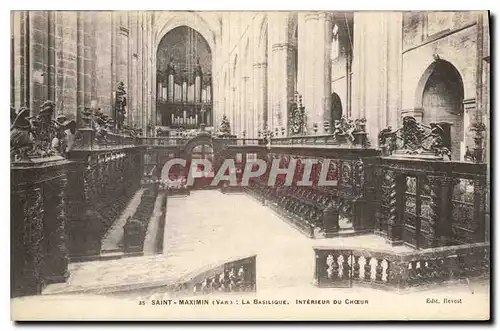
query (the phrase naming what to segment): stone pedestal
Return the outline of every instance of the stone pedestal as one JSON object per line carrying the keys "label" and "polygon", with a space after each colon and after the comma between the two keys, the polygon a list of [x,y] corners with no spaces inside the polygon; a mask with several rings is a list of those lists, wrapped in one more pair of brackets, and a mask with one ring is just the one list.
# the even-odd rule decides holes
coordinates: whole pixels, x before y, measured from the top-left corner
{"label": "stone pedestal", "polygon": [[81,136],[81,140],[82,148],[93,148],[96,133],[94,129],[90,128],[82,128],[78,130],[78,132]]}

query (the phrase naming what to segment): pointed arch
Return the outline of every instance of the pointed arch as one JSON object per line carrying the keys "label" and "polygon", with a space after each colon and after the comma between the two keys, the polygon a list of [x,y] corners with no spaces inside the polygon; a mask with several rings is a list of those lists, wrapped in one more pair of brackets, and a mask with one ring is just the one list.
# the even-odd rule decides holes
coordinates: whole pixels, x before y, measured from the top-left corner
{"label": "pointed arch", "polygon": [[449,77],[461,82],[462,96],[465,92],[464,89],[463,80],[463,76],[460,72],[452,63],[442,59],[438,59],[431,63],[426,69],[418,81],[417,86],[415,92],[415,108],[421,109],[423,105],[423,99],[424,91],[431,76],[433,74],[440,71],[445,70],[452,74],[453,77]]}

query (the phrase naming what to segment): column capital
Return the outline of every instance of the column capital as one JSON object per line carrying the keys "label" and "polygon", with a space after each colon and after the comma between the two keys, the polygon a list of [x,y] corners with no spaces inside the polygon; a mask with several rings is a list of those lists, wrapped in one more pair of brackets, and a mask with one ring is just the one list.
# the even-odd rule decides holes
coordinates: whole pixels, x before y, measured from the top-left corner
{"label": "column capital", "polygon": [[305,21],[312,20],[316,20],[320,17],[319,16],[317,12],[312,12],[310,13],[306,13],[304,16]]}
{"label": "column capital", "polygon": [[272,51],[276,51],[287,50],[293,49],[295,47],[293,44],[286,42],[282,43],[277,43],[272,45]]}
{"label": "column capital", "polygon": [[332,21],[333,19],[332,14],[328,12],[319,12],[318,14],[317,12],[318,19],[323,19],[328,21],[328,20]]}
{"label": "column capital", "polygon": [[255,68],[267,68],[267,62],[258,62],[260,63],[256,63],[252,66]]}
{"label": "column capital", "polygon": [[465,111],[476,110],[477,106],[476,98],[471,98],[467,99],[464,99],[463,101],[464,109]]}

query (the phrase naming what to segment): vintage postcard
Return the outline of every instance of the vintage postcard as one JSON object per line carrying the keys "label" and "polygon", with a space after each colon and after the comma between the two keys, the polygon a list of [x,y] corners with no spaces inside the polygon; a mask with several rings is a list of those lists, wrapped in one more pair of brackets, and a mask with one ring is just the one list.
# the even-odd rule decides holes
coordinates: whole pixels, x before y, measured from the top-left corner
{"label": "vintage postcard", "polygon": [[17,321],[39,320],[252,321],[490,320],[490,20],[488,11],[271,11],[267,12],[159,11],[11,11],[11,132],[10,136],[11,210],[11,319]]}

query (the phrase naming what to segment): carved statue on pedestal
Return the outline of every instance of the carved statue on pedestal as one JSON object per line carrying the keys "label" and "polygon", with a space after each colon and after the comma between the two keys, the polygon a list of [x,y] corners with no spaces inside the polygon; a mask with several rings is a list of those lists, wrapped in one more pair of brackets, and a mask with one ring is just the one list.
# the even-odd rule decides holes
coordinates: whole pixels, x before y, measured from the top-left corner
{"label": "carved statue on pedestal", "polygon": [[125,87],[123,81],[118,84],[116,95],[115,106],[115,115],[116,127],[120,132],[123,128],[123,124],[125,120],[126,115],[126,111],[125,107],[127,106],[126,94]]}
{"label": "carved statue on pedestal", "polygon": [[230,123],[225,114],[222,119],[222,121],[219,128],[219,136],[226,136],[231,135],[231,132]]}
{"label": "carved statue on pedestal", "polygon": [[295,99],[290,101],[289,108],[289,115],[290,121],[289,119],[290,135],[305,135],[305,108],[302,104],[302,96],[295,91]]}

